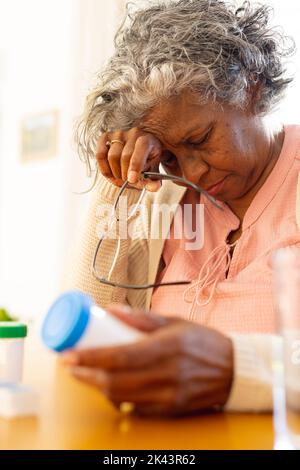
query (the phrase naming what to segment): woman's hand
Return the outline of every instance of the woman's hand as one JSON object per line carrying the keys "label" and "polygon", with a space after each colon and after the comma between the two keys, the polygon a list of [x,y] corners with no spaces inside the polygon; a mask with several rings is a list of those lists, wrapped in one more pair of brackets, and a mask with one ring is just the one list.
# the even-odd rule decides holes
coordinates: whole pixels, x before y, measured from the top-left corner
{"label": "woman's hand", "polygon": [[173,416],[222,407],[226,402],[230,392],[233,375],[233,350],[231,340],[217,331],[190,322],[175,318],[167,318],[141,311],[133,310],[126,306],[114,305],[107,310],[128,324],[148,333],[145,339],[133,344],[120,346],[68,352],[63,355],[63,362],[70,367],[75,378],[99,388],[117,407],[123,402],[134,403],[136,412],[143,415],[162,415]]}
{"label": "woman's hand", "polygon": [[[151,191],[157,191],[160,187],[160,181],[140,181],[141,172],[146,169],[157,170],[162,150],[162,145],[160,141],[150,133],[146,133],[135,127],[127,131],[121,131],[110,132],[102,134],[98,142],[96,156],[100,172],[114,184],[120,186],[128,179],[131,184],[139,188],[144,187]],[[115,142],[108,148],[106,143],[117,139],[123,143]]]}

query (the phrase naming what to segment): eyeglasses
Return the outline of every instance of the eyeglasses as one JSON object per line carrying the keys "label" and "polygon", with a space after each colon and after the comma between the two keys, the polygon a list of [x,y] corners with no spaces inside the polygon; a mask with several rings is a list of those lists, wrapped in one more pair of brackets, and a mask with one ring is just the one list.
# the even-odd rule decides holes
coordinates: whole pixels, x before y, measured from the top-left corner
{"label": "eyeglasses", "polygon": [[[117,213],[119,206],[119,201],[126,188],[140,190],[130,185],[127,179],[123,184],[115,201],[112,210],[111,215],[106,234],[99,238],[95,251],[92,263],[92,274],[100,283],[119,288],[139,290],[161,287],[161,286],[186,285],[191,283],[191,281],[177,281],[161,283],[138,285],[124,284],[115,282],[110,280],[118,258],[121,246],[121,240],[120,235],[118,238],[116,251],[112,265],[107,278],[103,277],[100,273],[97,272],[96,263],[100,248],[104,240],[107,239],[107,235],[114,225],[119,219]],[[146,171],[141,174],[142,179],[149,179],[157,181],[161,181],[168,180],[179,183],[198,192],[206,196],[219,210],[224,210],[210,194],[199,186],[189,181],[184,178],[173,175],[160,173],[156,172]],[[140,189],[141,194],[137,202],[129,213],[126,220],[127,221],[135,215],[147,189]]]}

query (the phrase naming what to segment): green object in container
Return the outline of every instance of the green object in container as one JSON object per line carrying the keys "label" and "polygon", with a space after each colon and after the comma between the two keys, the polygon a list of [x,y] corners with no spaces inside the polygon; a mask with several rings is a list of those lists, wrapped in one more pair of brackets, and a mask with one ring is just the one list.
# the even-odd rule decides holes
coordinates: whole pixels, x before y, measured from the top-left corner
{"label": "green object in container", "polygon": [[5,322],[0,322],[0,339],[9,338],[13,339],[14,338],[25,338],[27,335],[27,326],[24,324],[17,322],[7,321],[3,321]]}

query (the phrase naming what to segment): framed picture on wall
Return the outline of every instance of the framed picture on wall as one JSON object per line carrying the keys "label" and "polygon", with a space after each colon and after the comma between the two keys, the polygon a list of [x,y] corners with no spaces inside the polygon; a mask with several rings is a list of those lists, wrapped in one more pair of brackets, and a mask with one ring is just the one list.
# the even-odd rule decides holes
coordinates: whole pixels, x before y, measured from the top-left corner
{"label": "framed picture on wall", "polygon": [[52,110],[50,111],[36,114],[24,118],[21,123],[21,163],[28,163],[34,161],[42,161],[57,156],[58,150],[59,110]]}

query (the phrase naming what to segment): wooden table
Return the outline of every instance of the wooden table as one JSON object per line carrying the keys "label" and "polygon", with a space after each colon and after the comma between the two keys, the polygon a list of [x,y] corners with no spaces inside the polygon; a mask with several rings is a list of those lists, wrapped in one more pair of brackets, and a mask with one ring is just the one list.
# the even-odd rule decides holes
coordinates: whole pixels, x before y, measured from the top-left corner
{"label": "wooden table", "polygon": [[216,414],[180,419],[145,419],[123,415],[116,411],[108,401],[95,390],[74,380],[64,368],[57,361],[55,355],[45,349],[36,339],[36,335],[32,333],[32,338],[27,339],[25,359],[25,383],[34,387],[40,394],[40,409],[37,417],[9,420],[0,419],[0,449],[110,449],[167,449],[171,450],[180,449],[272,449],[274,438],[271,415]]}

